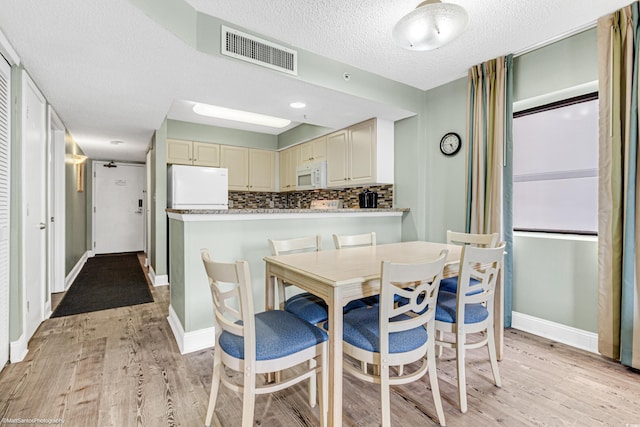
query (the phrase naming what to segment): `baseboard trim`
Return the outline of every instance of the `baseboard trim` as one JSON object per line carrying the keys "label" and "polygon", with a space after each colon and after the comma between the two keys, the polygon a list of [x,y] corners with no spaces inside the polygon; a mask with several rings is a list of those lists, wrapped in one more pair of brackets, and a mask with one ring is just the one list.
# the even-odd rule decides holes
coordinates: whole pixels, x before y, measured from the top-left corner
{"label": "baseboard trim", "polygon": [[65,291],[67,291],[75,279],[78,275],[84,265],[87,261],[87,259],[93,256],[92,251],[86,251],[81,257],[66,277],[65,280]]}
{"label": "baseboard trim", "polygon": [[512,327],[523,331],[549,339],[581,349],[598,354],[598,334],[582,330],[543,319],[538,318],[522,313],[512,312]]}
{"label": "baseboard trim", "polygon": [[207,328],[189,332],[185,332],[177,315],[170,304],[169,307],[169,315],[167,319],[175,338],[181,354],[185,354],[213,347],[215,343],[215,338],[214,327]]}
{"label": "baseboard trim", "polygon": [[28,350],[27,341],[24,334],[22,334],[19,339],[10,343],[10,362],[13,363],[21,362],[27,356]]}
{"label": "baseboard trim", "polygon": [[168,275],[156,275],[151,265],[150,264],[148,268],[149,272],[148,275],[150,280],[154,287],[163,286],[169,285],[168,279]]}

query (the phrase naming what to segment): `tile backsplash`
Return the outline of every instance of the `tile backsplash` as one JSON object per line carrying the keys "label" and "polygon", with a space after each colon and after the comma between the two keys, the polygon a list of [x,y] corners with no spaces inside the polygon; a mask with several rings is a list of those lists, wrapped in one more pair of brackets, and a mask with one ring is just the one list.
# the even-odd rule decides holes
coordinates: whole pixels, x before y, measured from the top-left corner
{"label": "tile backsplash", "polygon": [[305,209],[309,207],[312,200],[331,199],[336,199],[343,200],[343,208],[356,208],[359,206],[358,199],[358,195],[366,189],[377,193],[378,197],[377,202],[378,208],[393,208],[393,185],[379,185],[375,186],[369,186],[345,188],[341,189],[329,189],[287,192],[278,193],[262,192],[247,192],[229,191],[229,208],[236,209],[267,209],[271,208],[280,209]]}

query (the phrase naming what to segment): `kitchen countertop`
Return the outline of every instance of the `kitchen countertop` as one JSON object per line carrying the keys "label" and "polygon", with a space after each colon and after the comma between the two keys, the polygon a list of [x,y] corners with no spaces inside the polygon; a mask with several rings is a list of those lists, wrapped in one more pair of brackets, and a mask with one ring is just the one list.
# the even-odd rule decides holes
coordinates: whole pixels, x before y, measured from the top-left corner
{"label": "kitchen countertop", "polygon": [[271,208],[263,209],[177,209],[167,208],[165,212],[180,214],[198,214],[196,215],[211,214],[277,214],[300,213],[350,213],[377,212],[409,212],[410,208],[373,208],[369,209],[353,208],[329,209],[275,209]]}
{"label": "kitchen countertop", "polygon": [[408,208],[380,208],[366,209],[354,208],[332,209],[225,209],[175,209],[167,208],[166,211],[170,219],[185,221],[214,221],[247,220],[284,219],[307,218],[354,217],[372,217],[401,216],[405,213],[411,210]]}

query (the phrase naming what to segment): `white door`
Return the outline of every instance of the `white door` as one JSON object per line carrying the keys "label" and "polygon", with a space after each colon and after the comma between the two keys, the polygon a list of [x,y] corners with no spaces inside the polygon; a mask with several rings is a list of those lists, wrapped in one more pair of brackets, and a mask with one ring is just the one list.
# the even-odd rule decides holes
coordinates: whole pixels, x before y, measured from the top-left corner
{"label": "white door", "polygon": [[46,202],[45,198],[46,192],[46,103],[44,98],[27,74],[23,71],[23,109],[22,113],[23,123],[22,129],[23,149],[22,179],[23,185],[23,257],[22,261],[23,281],[25,292],[24,296],[25,324],[26,342],[30,338],[44,318],[44,306],[46,290]]}
{"label": "white door", "polygon": [[93,166],[93,219],[94,253],[98,254],[142,251],[144,249],[145,171],[145,165],[94,161]]}
{"label": "white door", "polygon": [[49,275],[50,291],[54,293],[63,292],[65,284],[65,127],[53,109],[49,106],[49,201],[48,205],[49,211],[48,247],[49,255]]}
{"label": "white door", "polygon": [[11,121],[10,66],[0,54],[0,371],[9,359],[10,340],[9,335],[9,301],[10,257],[10,153],[11,140],[10,125]]}

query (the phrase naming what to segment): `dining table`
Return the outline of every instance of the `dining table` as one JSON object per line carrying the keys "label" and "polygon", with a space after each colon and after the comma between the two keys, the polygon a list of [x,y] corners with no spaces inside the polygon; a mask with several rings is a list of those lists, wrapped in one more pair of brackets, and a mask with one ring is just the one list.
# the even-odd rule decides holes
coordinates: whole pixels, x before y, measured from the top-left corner
{"label": "dining table", "polygon": [[[423,262],[437,258],[443,249],[448,251],[443,277],[452,277],[458,275],[458,268],[462,247],[457,245],[422,241],[405,242],[346,248],[338,250],[317,251],[265,257],[266,271],[266,310],[275,309],[280,306],[276,299],[276,281],[281,280],[294,285],[323,299],[328,306],[329,364],[329,383],[328,426],[342,426],[343,366],[342,340],[343,336],[343,308],[348,302],[361,298],[380,294],[380,278],[382,261],[401,263],[412,263]],[[498,324],[500,335],[495,338],[501,343],[502,329]]]}

